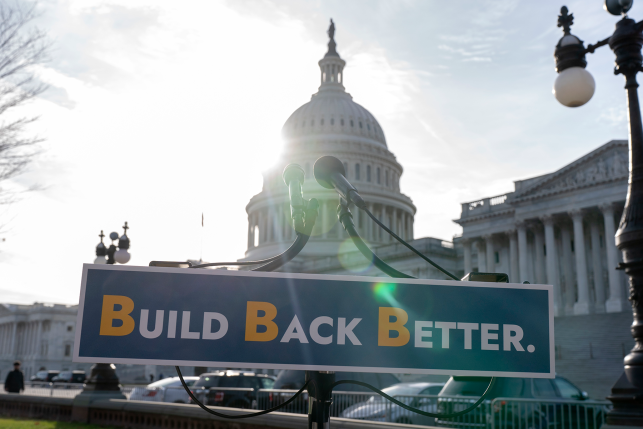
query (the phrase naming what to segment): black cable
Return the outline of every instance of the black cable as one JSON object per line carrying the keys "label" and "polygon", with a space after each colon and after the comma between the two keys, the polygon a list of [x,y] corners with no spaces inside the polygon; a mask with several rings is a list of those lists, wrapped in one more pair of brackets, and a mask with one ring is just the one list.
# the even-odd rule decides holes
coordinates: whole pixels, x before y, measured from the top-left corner
{"label": "black cable", "polygon": [[409,406],[397,400],[371,385],[362,382],[350,380],[340,380],[331,385],[331,389],[340,384],[353,384],[365,387],[377,393],[381,396],[401,407],[412,412],[428,417],[441,418],[454,418],[469,413],[481,404],[486,396],[490,391],[495,382],[496,378],[492,377],[487,388],[480,398],[471,406],[463,411],[443,414],[426,412]]}
{"label": "black cable", "polygon": [[373,265],[389,276],[395,278],[416,278],[397,270],[392,267],[379,258],[366,244],[359,235],[351,221],[344,221],[342,223],[345,229],[358,249],[368,260],[372,261]]}
{"label": "black cable", "polygon": [[432,265],[446,275],[457,281],[461,280],[443,268],[424,255],[409,244],[401,238],[380,221],[366,208],[362,208],[374,222],[382,228],[388,233],[392,236],[398,241],[417,255]]}
{"label": "black cable", "polygon": [[310,381],[306,382],[302,388],[291,398],[284,403],[270,409],[254,413],[238,415],[232,415],[220,413],[212,410],[199,401],[193,394],[185,382],[181,372],[179,366],[174,366],[177,372],[184,388],[192,400],[205,411],[213,415],[224,418],[231,419],[239,419],[260,416],[280,409],[288,405],[296,399],[306,388]]}

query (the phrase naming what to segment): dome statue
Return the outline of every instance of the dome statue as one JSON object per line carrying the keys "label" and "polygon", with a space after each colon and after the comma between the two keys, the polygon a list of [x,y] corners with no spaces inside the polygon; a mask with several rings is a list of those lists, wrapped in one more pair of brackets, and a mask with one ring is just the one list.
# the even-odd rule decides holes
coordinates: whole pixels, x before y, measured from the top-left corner
{"label": "dome statue", "polygon": [[[282,129],[285,146],[282,157],[275,167],[263,173],[264,179],[262,191],[251,199],[246,208],[248,215],[248,247],[245,258],[250,260],[266,258],[285,250],[294,239],[294,232],[291,226],[288,190],[282,179],[282,171],[288,163],[297,163],[305,169],[304,195],[305,199],[316,198],[320,204],[319,216],[309,243],[294,261],[283,269],[297,271],[297,261],[323,257],[337,258],[338,254],[346,250],[353,250],[353,246],[343,246],[348,236],[337,219],[336,210],[339,200],[337,192],[320,187],[313,178],[312,167],[319,157],[329,154],[338,158],[345,164],[348,178],[369,204],[372,212],[399,235],[407,239],[413,239],[413,225],[416,209],[410,198],[400,192],[399,182],[403,169],[389,150],[383,130],[373,114],[356,102],[344,88],[344,70],[346,63],[336,51],[335,26],[331,19],[327,54],[319,61],[320,73],[320,87],[311,100],[294,111],[286,121]],[[353,208],[354,220],[362,236],[373,245],[389,243],[390,239],[364,214]]]}

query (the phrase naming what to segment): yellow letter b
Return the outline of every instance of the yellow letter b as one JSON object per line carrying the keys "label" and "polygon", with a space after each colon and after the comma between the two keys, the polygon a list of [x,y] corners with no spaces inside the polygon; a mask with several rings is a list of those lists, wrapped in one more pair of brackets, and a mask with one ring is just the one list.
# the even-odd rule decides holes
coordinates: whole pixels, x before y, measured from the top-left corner
{"label": "yellow letter b", "polygon": [[[403,309],[391,307],[379,307],[378,343],[378,346],[389,346],[394,347],[403,346],[407,344],[410,338],[409,330],[404,326],[408,319],[408,315]],[[390,338],[390,331],[398,331],[398,336],[394,338]],[[397,319],[393,322],[389,321],[392,315]]]}
{"label": "yellow letter b", "polygon": [[[245,341],[259,341],[264,342],[274,340],[278,334],[278,327],[272,320],[277,316],[277,310],[275,306],[268,302],[261,302],[247,301],[247,307],[246,322]],[[265,332],[257,332],[257,328],[259,325],[267,327]],[[259,310],[265,312],[265,315],[261,317],[258,314]]]}
{"label": "yellow letter b", "polygon": [[[132,333],[135,327],[134,319],[129,314],[134,310],[134,303],[132,299],[126,296],[108,295],[104,295],[101,317],[100,331],[100,335],[109,336],[124,336]],[[117,327],[113,327],[113,320],[122,320],[122,325]],[[115,305],[121,305],[121,310],[115,310]]]}

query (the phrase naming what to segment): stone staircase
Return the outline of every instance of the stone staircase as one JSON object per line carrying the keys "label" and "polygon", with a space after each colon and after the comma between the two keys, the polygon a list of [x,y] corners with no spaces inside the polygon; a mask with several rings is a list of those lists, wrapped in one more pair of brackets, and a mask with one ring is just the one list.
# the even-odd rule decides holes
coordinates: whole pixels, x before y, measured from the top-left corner
{"label": "stone staircase", "polygon": [[632,312],[595,314],[580,316],[567,316],[555,318],[556,370],[557,374],[568,379],[585,391],[589,393],[591,399],[604,400],[609,393],[611,388],[623,371],[623,357],[634,347],[634,341],[630,332],[630,327],[632,323]]}

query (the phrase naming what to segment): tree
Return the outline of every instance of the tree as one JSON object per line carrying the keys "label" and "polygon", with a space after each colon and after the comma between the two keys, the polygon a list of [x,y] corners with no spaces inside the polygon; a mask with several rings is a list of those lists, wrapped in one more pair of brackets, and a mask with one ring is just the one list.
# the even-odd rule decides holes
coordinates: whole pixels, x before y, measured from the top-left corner
{"label": "tree", "polygon": [[38,145],[43,139],[27,135],[26,128],[38,117],[25,117],[16,112],[17,108],[33,99],[46,90],[47,86],[38,80],[33,67],[47,60],[48,52],[50,45],[45,34],[31,25],[37,16],[35,3],[25,8],[16,1],[12,4],[0,1],[0,204],[5,204],[13,200],[15,193],[2,187],[2,183],[22,172],[38,153]]}

